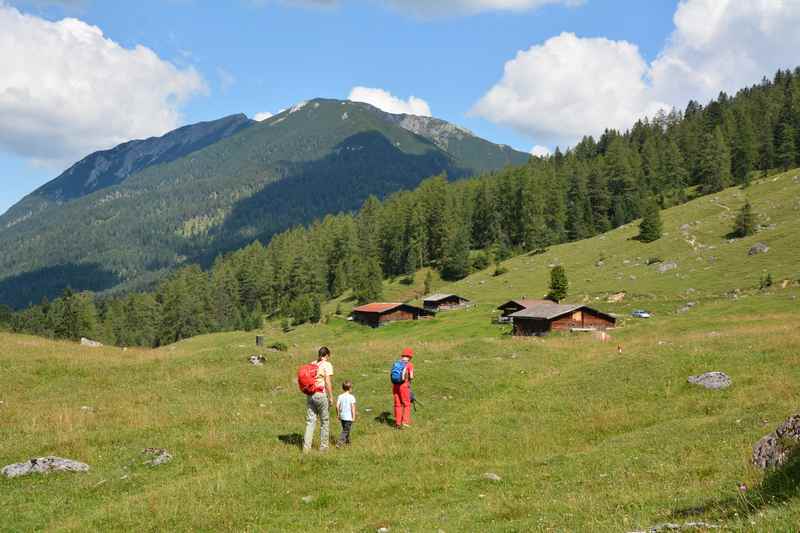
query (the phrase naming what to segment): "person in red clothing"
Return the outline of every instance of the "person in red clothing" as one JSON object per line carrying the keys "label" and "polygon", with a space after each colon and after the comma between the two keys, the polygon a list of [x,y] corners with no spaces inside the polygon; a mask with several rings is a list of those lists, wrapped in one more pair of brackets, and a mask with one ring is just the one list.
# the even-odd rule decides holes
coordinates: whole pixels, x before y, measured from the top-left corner
{"label": "person in red clothing", "polygon": [[396,427],[400,429],[410,426],[411,420],[412,399],[411,382],[414,378],[414,367],[411,361],[413,357],[413,350],[410,348],[405,348],[402,352],[400,360],[406,364],[402,372],[402,383],[393,383],[394,414]]}

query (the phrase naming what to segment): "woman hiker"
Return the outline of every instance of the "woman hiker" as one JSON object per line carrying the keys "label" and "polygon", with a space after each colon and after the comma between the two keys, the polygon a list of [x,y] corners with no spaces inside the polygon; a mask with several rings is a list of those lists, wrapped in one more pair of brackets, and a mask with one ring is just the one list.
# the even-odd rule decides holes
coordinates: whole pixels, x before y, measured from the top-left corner
{"label": "woman hiker", "polygon": [[391,377],[393,392],[395,424],[398,429],[402,429],[410,426],[411,420],[412,399],[411,382],[414,378],[414,367],[411,361],[413,357],[413,350],[410,348],[405,348],[401,354],[401,359],[396,362],[392,368]]}
{"label": "woman hiker", "polygon": [[329,362],[330,350],[324,346],[319,349],[316,363],[317,369],[315,387],[313,395],[308,396],[307,407],[306,427],[303,444],[303,453],[310,452],[316,427],[317,416],[320,420],[320,452],[326,452],[330,442],[330,408],[333,404],[333,391],[331,379],[334,372],[332,364]]}

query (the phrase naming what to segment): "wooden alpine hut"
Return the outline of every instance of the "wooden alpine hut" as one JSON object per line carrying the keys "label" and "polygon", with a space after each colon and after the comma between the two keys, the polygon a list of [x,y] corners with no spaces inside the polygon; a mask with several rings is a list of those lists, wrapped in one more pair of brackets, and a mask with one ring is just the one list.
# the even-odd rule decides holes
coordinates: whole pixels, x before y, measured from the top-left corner
{"label": "wooden alpine hut", "polygon": [[512,314],[535,305],[546,304],[553,304],[553,301],[544,299],[531,299],[521,298],[523,299],[511,300],[496,308],[501,311],[501,321],[509,321]]}
{"label": "wooden alpine hut", "polygon": [[616,318],[610,315],[580,304],[558,304],[551,302],[532,305],[510,315],[513,322],[513,335],[518,336],[541,336],[553,331],[573,331],[578,330],[585,331],[604,330],[614,327],[616,323]]}
{"label": "wooden alpine hut", "polygon": [[390,322],[408,320],[416,320],[428,318],[435,316],[435,312],[407,304],[401,303],[371,303],[353,309],[351,316],[355,322],[372,327],[379,327]]}
{"label": "wooden alpine hut", "polygon": [[423,305],[424,309],[431,311],[462,309],[469,306],[470,300],[454,294],[432,294],[423,298]]}

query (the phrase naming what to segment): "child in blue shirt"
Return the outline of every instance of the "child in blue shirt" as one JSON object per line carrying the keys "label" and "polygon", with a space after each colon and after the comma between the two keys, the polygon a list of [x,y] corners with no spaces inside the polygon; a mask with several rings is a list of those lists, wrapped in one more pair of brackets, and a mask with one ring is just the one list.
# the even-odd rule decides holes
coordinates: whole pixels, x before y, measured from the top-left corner
{"label": "child in blue shirt", "polygon": [[337,448],[350,443],[350,434],[352,425],[356,419],[356,398],[351,393],[353,386],[352,382],[348,380],[342,383],[343,393],[338,396],[337,401],[337,411],[342,427],[342,431],[337,443]]}

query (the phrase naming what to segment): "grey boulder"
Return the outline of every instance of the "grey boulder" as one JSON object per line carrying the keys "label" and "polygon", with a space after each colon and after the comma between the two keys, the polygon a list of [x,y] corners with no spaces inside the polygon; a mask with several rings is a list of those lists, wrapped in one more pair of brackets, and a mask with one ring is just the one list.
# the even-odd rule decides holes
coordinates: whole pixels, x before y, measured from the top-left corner
{"label": "grey boulder", "polygon": [[47,473],[55,471],[88,472],[89,466],[86,464],[68,459],[52,456],[31,459],[23,463],[13,464],[5,466],[0,472],[3,475],[9,478],[19,477],[35,473]]}
{"label": "grey boulder", "polygon": [[794,445],[800,445],[800,414],[795,414],[786,419],[775,431],[761,438],[755,445],[753,449],[752,461],[755,466],[762,469],[773,468],[779,467],[785,464],[793,449]]}
{"label": "grey boulder", "polygon": [[758,242],[749,249],[748,254],[751,256],[759,254],[768,252],[770,248],[765,244],[761,242]]}
{"label": "grey boulder", "polygon": [[690,376],[687,380],[689,383],[699,385],[711,390],[723,389],[728,388],[732,383],[731,378],[723,372],[713,371],[712,372],[708,372],[695,376]]}

